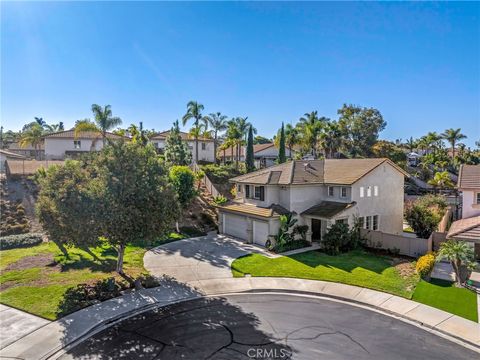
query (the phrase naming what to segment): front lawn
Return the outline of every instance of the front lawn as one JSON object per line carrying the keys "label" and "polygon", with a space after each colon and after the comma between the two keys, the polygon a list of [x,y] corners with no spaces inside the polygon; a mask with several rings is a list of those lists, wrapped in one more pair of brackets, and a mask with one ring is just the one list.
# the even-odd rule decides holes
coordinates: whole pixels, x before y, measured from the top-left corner
{"label": "front lawn", "polygon": [[437,279],[433,279],[429,282],[421,280],[418,284],[412,298],[413,300],[448,312],[476,322],[478,321],[477,306],[477,296],[474,292],[464,288],[459,288],[455,287],[453,282]]}
{"label": "front lawn", "polygon": [[[58,317],[57,310],[67,289],[82,283],[91,283],[110,277],[121,278],[115,273],[116,251],[107,244],[86,251],[78,248],[68,248],[69,257],[65,257],[55,244],[50,242],[27,248],[20,248],[0,251],[0,303],[14,307],[48,319],[53,320]],[[124,270],[130,277],[136,277],[146,272],[143,266],[143,257],[149,246],[141,245],[127,245],[124,260]],[[184,235],[173,233],[168,238],[158,240],[153,246],[157,246],[163,243],[183,239]]]}
{"label": "front lawn", "polygon": [[358,250],[335,256],[330,256],[318,251],[311,251],[295,255],[276,258],[270,258],[257,254],[251,254],[235,260],[232,264],[232,272],[235,277],[241,277],[247,274],[254,276],[287,277],[320,280],[336,282],[359,286],[386,292],[410,299],[418,281],[418,276],[413,273],[412,265],[407,262],[395,264],[390,257],[374,255],[367,252]]}

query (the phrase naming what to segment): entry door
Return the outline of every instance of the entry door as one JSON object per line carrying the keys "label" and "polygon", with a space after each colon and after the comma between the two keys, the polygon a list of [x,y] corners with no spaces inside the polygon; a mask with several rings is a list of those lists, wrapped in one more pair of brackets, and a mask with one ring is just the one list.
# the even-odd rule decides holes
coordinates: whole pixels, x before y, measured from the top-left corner
{"label": "entry door", "polygon": [[315,219],[311,219],[311,225],[312,237],[312,241],[320,241],[321,239],[321,220]]}

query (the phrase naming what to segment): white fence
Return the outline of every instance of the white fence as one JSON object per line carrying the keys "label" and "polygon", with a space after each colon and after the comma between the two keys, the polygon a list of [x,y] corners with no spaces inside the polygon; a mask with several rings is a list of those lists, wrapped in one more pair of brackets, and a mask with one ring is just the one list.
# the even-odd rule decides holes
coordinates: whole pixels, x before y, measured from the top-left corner
{"label": "white fence", "polygon": [[367,239],[367,246],[374,248],[389,249],[391,250],[398,249],[400,254],[415,257],[421,256],[432,250],[432,236],[428,239],[409,237],[400,235],[390,234],[379,231],[361,229],[361,235]]}

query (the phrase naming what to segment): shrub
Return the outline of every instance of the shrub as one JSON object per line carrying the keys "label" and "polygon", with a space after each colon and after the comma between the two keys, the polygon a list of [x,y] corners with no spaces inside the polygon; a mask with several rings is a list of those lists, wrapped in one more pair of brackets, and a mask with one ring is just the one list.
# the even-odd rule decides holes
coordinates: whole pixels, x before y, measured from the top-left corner
{"label": "shrub", "polygon": [[43,241],[41,233],[28,233],[24,234],[12,235],[0,237],[0,250],[4,250],[16,248],[29,247],[34,246],[39,244]]}
{"label": "shrub", "polygon": [[307,226],[309,225],[295,225],[293,228],[292,232],[295,236],[296,235],[300,236],[300,240],[306,241],[306,235],[309,227]]}
{"label": "shrub", "polygon": [[218,195],[213,198],[213,203],[216,205],[222,205],[226,203],[228,201],[226,197],[222,195]]}
{"label": "shrub", "polygon": [[428,239],[432,233],[436,230],[445,212],[447,205],[445,198],[442,196],[437,196],[429,194],[421,197],[414,201],[407,204],[405,214],[405,218],[418,237]]}
{"label": "shrub", "polygon": [[435,255],[432,253],[427,253],[427,254],[420,257],[417,261],[416,266],[416,270],[419,275],[423,278],[428,278],[430,274],[433,269],[435,262]]}
{"label": "shrub", "polygon": [[272,249],[274,252],[279,253],[297,249],[307,247],[312,245],[308,242],[308,241],[300,239],[301,240],[292,240],[288,242],[281,244],[276,244]]}
{"label": "shrub", "polygon": [[349,251],[355,249],[359,247],[364,244],[364,239],[360,235],[357,224],[350,229],[348,225],[343,223],[335,223],[328,230],[323,237],[322,242],[326,253],[332,255],[336,255],[340,253]]}

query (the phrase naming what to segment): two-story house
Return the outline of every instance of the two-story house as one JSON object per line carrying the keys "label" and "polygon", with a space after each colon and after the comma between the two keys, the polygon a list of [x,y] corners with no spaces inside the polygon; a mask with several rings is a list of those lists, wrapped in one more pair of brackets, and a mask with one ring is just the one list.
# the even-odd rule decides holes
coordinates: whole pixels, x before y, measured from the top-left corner
{"label": "two-story house", "polygon": [[461,165],[458,178],[457,187],[461,194],[462,201],[461,214],[461,219],[452,223],[447,235],[447,239],[452,239],[466,241],[475,249],[475,258],[480,259],[480,165]]}
{"label": "two-story house", "polygon": [[[257,144],[253,145],[254,163],[257,169],[268,167],[274,165],[276,160],[278,159],[279,152],[279,148],[273,143],[267,143],[263,144]],[[235,161],[236,157],[235,152],[236,151],[235,147],[231,147],[219,150],[218,151],[217,156],[221,162],[231,162]],[[240,154],[239,161],[245,162],[246,146],[240,146]],[[287,158],[295,156],[296,151],[293,148],[290,155],[290,150],[286,147],[285,152]]]}
{"label": "two-story house", "polygon": [[[210,162],[215,162],[214,140],[209,138],[199,137],[198,140],[198,153],[199,151],[198,159],[199,161]],[[157,149],[159,153],[162,153],[165,147],[166,140],[170,133],[170,131],[165,131],[157,134],[153,136],[150,140],[154,145]],[[195,155],[196,151],[195,142],[194,138],[189,134],[184,132],[180,132],[181,139],[186,142],[192,154],[192,159],[195,159]]]}
{"label": "two-story house", "polygon": [[404,177],[409,175],[388,159],[337,159],[315,160],[295,160],[230,179],[237,189],[237,196],[233,203],[219,207],[219,228],[222,232],[263,246],[269,237],[277,234],[280,225],[279,216],[292,211],[298,219],[299,224],[309,225],[308,240],[319,241],[330,225],[336,222],[344,222],[352,226],[357,218],[364,228],[396,234],[402,234],[404,194]]}

